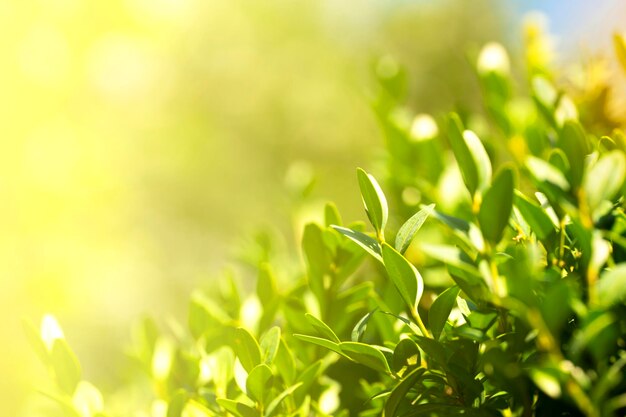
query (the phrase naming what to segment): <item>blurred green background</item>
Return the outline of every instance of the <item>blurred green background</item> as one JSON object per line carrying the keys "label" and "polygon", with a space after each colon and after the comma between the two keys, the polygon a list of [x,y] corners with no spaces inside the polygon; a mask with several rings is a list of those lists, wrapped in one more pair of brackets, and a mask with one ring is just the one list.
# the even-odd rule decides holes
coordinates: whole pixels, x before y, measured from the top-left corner
{"label": "blurred green background", "polygon": [[[560,41],[561,60],[603,52],[626,15],[620,2],[494,1],[368,1],[358,2],[266,0],[260,2],[231,0],[5,0],[0,3],[0,279],[0,343],[0,404],[5,415],[36,415],[26,405],[44,374],[22,335],[20,317],[37,320],[48,311],[58,316],[84,365],[84,376],[105,388],[114,386],[124,359],[122,347],[129,343],[129,323],[145,313],[184,320],[190,289],[215,278],[251,232],[267,226],[285,236],[285,247],[297,248],[297,238],[292,231],[330,199],[353,218],[363,218],[354,181],[354,167],[371,165],[380,153],[381,137],[368,101],[373,82],[372,71],[382,57],[392,57],[407,68],[409,112],[439,114],[451,109],[476,107],[478,91],[466,54],[495,39],[510,48],[514,64],[522,43],[521,15],[535,8],[547,14]],[[305,202],[296,198],[294,188],[311,171],[315,178],[314,190]]]}

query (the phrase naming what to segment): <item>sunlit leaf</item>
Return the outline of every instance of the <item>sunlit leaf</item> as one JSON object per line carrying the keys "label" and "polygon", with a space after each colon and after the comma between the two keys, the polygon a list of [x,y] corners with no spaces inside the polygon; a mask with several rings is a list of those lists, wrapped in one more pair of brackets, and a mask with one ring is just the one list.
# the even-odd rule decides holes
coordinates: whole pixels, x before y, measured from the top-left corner
{"label": "sunlit leaf", "polygon": [[281,332],[280,327],[274,326],[267,331],[261,338],[259,343],[260,347],[261,355],[262,362],[269,365],[273,362],[279,348]]}
{"label": "sunlit leaf", "polygon": [[351,340],[354,342],[360,342],[361,339],[367,327],[367,325],[371,317],[375,312],[378,309],[376,308],[369,312],[362,317],[357,323],[354,327],[351,333]]}
{"label": "sunlit leaf", "polygon": [[397,234],[395,242],[395,247],[398,252],[404,253],[409,246],[415,235],[422,226],[428,217],[433,211],[435,206],[434,204],[430,204],[418,212],[414,215],[402,225]]}
{"label": "sunlit leaf", "polygon": [[448,132],[451,146],[460,168],[463,179],[468,189],[472,195],[486,188],[490,184],[492,172],[491,163],[482,143],[478,137],[473,132],[463,129],[462,123],[456,114],[451,114],[448,123]]}
{"label": "sunlit leaf", "polygon": [[259,345],[255,338],[245,329],[240,327],[236,329],[233,342],[233,348],[237,356],[241,362],[245,370],[249,373],[256,366],[261,363],[261,353]]}
{"label": "sunlit leaf", "polygon": [[583,186],[589,207],[593,211],[605,200],[610,200],[620,189],[623,183],[626,172],[626,160],[622,152],[616,150],[602,155],[586,174],[584,179]]}
{"label": "sunlit leaf", "polygon": [[308,313],[306,313],[305,316],[307,320],[315,329],[319,334],[319,335],[324,337],[336,343],[340,343],[340,340],[331,328],[327,325],[323,321]]}
{"label": "sunlit leaf", "polygon": [[372,175],[367,173],[358,167],[357,172],[358,181],[364,206],[369,219],[376,231],[378,236],[382,236],[387,222],[388,214],[388,208],[385,196],[381,188],[378,183]]}
{"label": "sunlit leaf", "polygon": [[391,373],[387,360],[382,352],[374,347],[367,344],[355,342],[343,342],[338,345],[339,347],[344,354],[356,362],[360,363],[373,369],[387,374]]}
{"label": "sunlit leaf", "polygon": [[601,275],[596,285],[596,294],[598,303],[603,306],[610,306],[622,302],[626,302],[626,263],[621,263]]}
{"label": "sunlit leaf", "polygon": [[246,394],[252,399],[262,404],[264,403],[266,395],[271,388],[273,374],[269,366],[265,364],[259,364],[252,369],[249,373],[246,382]]}
{"label": "sunlit leaf", "polygon": [[224,398],[218,398],[217,400],[218,404],[231,413],[238,417],[260,417],[260,413],[255,409],[241,402]]}
{"label": "sunlit leaf", "polygon": [[265,410],[265,417],[269,417],[275,412],[282,401],[290,395],[303,384],[301,382],[290,386],[283,391],[274,398],[267,406]]}
{"label": "sunlit leaf", "polygon": [[334,229],[356,243],[376,259],[382,262],[382,257],[380,245],[375,239],[361,232],[339,226],[333,225],[332,228]]}
{"label": "sunlit leaf", "polygon": [[411,309],[415,309],[421,298],[424,287],[423,279],[415,267],[402,255],[386,243],[383,243],[382,251],[384,263],[389,277],[396,287],[403,299]]}
{"label": "sunlit leaf", "polygon": [[514,184],[514,173],[512,168],[508,167],[503,167],[495,177],[492,184],[485,193],[481,204],[478,216],[480,227],[484,237],[493,244],[498,243],[501,239],[510,217],[512,209]]}

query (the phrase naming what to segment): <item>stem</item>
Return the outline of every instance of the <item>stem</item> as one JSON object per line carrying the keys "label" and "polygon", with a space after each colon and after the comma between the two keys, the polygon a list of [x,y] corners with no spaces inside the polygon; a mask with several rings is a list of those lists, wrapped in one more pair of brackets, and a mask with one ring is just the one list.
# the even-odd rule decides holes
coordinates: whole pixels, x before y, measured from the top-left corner
{"label": "stem", "polygon": [[424,337],[427,337],[432,338],[432,337],[426,328],[417,310],[417,306],[414,306],[416,307],[411,309],[411,314],[418,326]]}

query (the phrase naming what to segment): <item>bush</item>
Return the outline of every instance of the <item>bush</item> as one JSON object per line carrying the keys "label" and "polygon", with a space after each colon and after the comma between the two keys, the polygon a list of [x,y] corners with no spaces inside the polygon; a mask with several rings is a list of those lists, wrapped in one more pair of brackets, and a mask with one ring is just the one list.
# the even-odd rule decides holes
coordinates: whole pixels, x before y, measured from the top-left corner
{"label": "bush", "polygon": [[[326,205],[323,224],[307,223],[301,238],[305,269],[293,272],[288,261],[274,262],[268,243],[261,238],[245,257],[257,272],[256,290],[244,287],[229,275],[212,290],[192,294],[186,330],[175,324],[167,332],[147,318],[136,328],[132,355],[138,365],[134,377],[105,404],[98,388],[81,379],[80,366],[54,318],[46,315],[39,330],[27,323],[27,335],[53,378],[46,395],[57,402],[66,416],[134,415],[159,417],[252,416],[460,416],[612,416],[626,413],[626,217],[624,213],[626,138],[606,108],[608,86],[604,82],[572,88],[568,94],[555,86],[558,79],[535,51],[539,41],[530,30],[527,48],[528,94],[515,93],[506,53],[498,44],[488,44],[479,54],[475,70],[483,92],[484,110],[449,115],[438,121],[421,114],[411,122],[402,106],[403,86],[401,69],[388,60],[378,65],[378,90],[372,102],[386,140],[385,193],[374,176],[358,168],[357,180],[370,226],[357,222],[345,224],[333,203]],[[615,37],[619,57],[626,62],[623,38]]]}

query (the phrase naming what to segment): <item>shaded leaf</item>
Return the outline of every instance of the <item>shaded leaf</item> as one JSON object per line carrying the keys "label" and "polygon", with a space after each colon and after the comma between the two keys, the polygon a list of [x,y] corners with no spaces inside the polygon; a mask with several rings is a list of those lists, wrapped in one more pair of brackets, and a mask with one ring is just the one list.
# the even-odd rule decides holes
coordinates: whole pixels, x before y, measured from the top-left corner
{"label": "shaded leaf", "polygon": [[456,285],[447,289],[438,296],[433,303],[429,311],[428,318],[431,331],[435,339],[439,339],[439,338],[452,309],[456,304],[456,299],[460,290]]}
{"label": "shaded leaf", "polygon": [[402,401],[407,400],[407,395],[409,391],[415,384],[420,377],[424,374],[425,370],[424,368],[417,368],[413,370],[396,385],[391,392],[391,393],[385,404],[383,412],[383,417],[392,417],[396,416],[397,411]]}
{"label": "shaded leaf", "polygon": [[411,338],[407,338],[399,341],[395,348],[393,354],[392,365],[394,372],[400,372],[404,367],[417,365],[418,367],[421,363],[421,354],[417,345]]}

